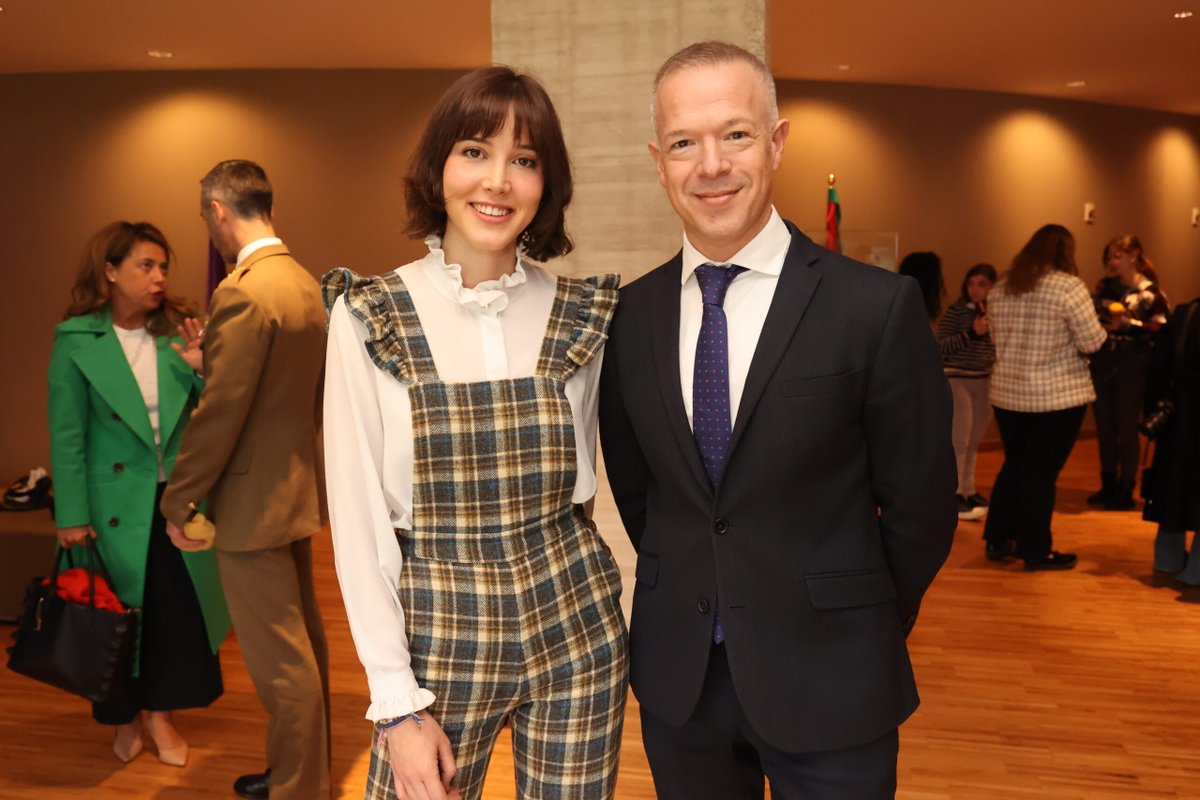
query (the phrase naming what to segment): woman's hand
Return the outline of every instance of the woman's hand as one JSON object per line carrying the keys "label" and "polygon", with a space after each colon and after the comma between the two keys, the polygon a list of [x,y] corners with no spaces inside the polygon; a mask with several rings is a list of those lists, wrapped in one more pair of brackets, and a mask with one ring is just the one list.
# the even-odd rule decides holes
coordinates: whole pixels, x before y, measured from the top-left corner
{"label": "woman's hand", "polygon": [[188,317],[177,328],[179,334],[183,340],[183,346],[172,341],[172,346],[186,364],[196,372],[202,372],[203,364],[203,355],[202,346],[205,330],[201,322],[195,318]]}
{"label": "woman's hand", "polygon": [[75,526],[64,528],[59,528],[57,532],[58,540],[61,547],[68,549],[73,546],[85,543],[87,539],[96,539],[97,535],[95,531],[90,524],[88,525]]}
{"label": "woman's hand", "polygon": [[989,331],[989,321],[986,315],[980,315],[975,317],[972,326],[973,330],[977,336],[985,336]]}
{"label": "woman's hand", "polygon": [[450,787],[457,768],[449,740],[436,720],[426,711],[420,711],[421,723],[409,719],[385,731],[396,792],[399,800],[453,800],[460,797],[459,791]]}

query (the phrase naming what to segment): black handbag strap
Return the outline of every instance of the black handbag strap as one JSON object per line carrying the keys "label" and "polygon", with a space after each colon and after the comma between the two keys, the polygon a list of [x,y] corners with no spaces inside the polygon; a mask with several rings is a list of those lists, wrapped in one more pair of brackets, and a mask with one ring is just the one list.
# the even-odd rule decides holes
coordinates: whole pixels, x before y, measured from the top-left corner
{"label": "black handbag strap", "polygon": [[[95,580],[98,568],[103,577],[111,584],[111,576],[104,565],[94,541],[89,537],[84,542],[87,559],[87,570],[89,578],[89,606],[94,608],[96,595],[95,588]],[[57,591],[59,574],[63,556],[67,555],[68,565],[73,562],[70,553],[70,549],[57,545],[52,569],[49,581],[52,591]]]}

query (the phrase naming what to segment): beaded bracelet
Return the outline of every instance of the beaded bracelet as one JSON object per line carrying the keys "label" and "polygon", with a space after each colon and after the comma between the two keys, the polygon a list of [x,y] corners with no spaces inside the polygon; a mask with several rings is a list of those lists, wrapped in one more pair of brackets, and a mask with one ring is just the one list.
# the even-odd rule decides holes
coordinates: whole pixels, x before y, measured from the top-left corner
{"label": "beaded bracelet", "polygon": [[411,719],[419,726],[424,722],[418,713],[414,712],[406,715],[377,721],[376,726],[382,732],[397,726]]}
{"label": "beaded bracelet", "polygon": [[383,719],[376,722],[376,726],[378,733],[376,744],[377,748],[382,746],[385,741],[387,731],[411,719],[419,726],[423,725],[423,720],[418,713],[414,712],[409,714],[397,717]]}

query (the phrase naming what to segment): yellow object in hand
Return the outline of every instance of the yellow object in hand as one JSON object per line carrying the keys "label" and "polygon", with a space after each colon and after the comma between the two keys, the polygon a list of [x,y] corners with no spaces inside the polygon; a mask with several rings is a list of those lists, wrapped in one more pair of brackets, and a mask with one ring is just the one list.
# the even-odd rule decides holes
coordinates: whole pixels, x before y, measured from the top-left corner
{"label": "yellow object in hand", "polygon": [[187,538],[205,543],[204,549],[209,549],[213,547],[216,531],[215,526],[203,513],[198,511],[193,504],[189,504],[190,512],[182,530]]}
{"label": "yellow object in hand", "polygon": [[1108,305],[1108,310],[1111,315],[1121,315],[1127,313],[1127,309],[1125,305],[1117,300]]}

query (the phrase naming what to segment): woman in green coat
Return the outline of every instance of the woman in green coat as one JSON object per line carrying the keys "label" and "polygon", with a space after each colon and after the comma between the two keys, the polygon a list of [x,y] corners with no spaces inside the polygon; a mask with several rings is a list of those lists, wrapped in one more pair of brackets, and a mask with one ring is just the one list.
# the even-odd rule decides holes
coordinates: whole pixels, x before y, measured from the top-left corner
{"label": "woman in green coat", "polygon": [[[114,222],[92,237],[81,261],[65,320],[58,325],[49,368],[49,414],[52,465],[56,491],[55,515],[60,545],[68,548],[94,538],[117,595],[125,606],[140,609],[139,652],[129,689],[120,697],[93,705],[93,716],[99,723],[117,725],[113,748],[120,760],[129,761],[143,750],[143,730],[151,737],[164,764],[184,765],[188,746],[173,725],[172,710],[207,706],[223,692],[217,649],[230,627],[213,551],[182,553],[170,543],[157,502],[174,463],[186,423],[199,397],[202,329],[182,302],[166,295],[170,248],[163,234],[150,223]],[[177,327],[188,341],[170,337]]]}

